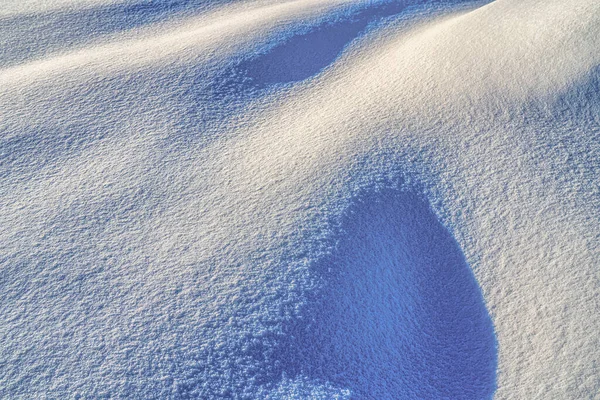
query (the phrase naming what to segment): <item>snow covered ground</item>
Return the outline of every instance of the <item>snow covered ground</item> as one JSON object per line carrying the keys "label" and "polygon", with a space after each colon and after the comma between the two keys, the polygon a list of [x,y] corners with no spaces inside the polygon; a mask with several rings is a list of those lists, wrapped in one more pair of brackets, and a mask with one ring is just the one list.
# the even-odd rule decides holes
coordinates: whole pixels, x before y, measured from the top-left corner
{"label": "snow covered ground", "polygon": [[594,0],[409,1],[405,0],[3,0],[0,11],[0,398],[294,399],[600,399],[600,2]]}

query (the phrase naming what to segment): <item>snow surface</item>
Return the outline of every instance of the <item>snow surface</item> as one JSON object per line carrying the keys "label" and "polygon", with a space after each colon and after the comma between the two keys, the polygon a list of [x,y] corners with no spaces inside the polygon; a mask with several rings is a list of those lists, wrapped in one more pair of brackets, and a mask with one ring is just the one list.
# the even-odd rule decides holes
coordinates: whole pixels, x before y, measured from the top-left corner
{"label": "snow surface", "polygon": [[5,1],[0,11],[0,398],[469,399],[600,399],[600,2],[593,0],[399,1],[386,0],[196,1],[93,0]]}

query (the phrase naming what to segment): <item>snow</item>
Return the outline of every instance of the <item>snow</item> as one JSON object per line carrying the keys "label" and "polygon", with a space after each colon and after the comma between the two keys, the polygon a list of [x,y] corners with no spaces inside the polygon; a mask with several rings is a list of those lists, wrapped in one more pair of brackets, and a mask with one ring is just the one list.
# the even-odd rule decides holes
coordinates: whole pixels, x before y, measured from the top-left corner
{"label": "snow", "polygon": [[53,2],[9,2],[0,15],[0,315],[0,398],[58,398],[485,399],[596,399],[600,390],[600,274],[600,155],[599,70],[600,4],[594,0],[398,1],[387,0],[109,1],[58,0]]}

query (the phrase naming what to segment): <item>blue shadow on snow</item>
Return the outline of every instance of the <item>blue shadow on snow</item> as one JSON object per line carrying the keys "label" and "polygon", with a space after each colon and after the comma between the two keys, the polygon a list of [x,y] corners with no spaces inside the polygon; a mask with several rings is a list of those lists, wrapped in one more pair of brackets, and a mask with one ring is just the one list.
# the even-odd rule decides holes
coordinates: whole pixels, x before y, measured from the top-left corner
{"label": "blue shadow on snow", "polygon": [[497,348],[494,329],[477,282],[457,243],[433,213],[426,201],[415,194],[392,189],[361,198],[349,210],[342,225],[337,249],[334,254],[317,265],[315,271],[325,286],[313,300],[301,323],[289,327],[287,334],[288,340],[277,356],[285,376],[303,376],[315,381],[351,391],[353,399],[468,399],[479,400],[492,397],[496,387]]}
{"label": "blue shadow on snow", "polygon": [[406,7],[406,2],[401,1],[383,4],[379,6],[363,9],[348,17],[341,17],[334,21],[325,24],[305,34],[294,36],[268,52],[241,64],[239,68],[246,71],[246,75],[250,78],[253,86],[263,88],[273,85],[291,83],[301,81],[316,75],[335,60],[349,43],[360,35],[370,24],[382,19],[402,12]]}

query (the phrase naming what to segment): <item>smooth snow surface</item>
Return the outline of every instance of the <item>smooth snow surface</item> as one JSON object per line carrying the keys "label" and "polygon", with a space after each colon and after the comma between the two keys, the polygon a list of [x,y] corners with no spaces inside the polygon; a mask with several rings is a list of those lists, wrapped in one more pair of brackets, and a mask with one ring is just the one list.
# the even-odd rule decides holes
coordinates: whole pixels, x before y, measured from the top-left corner
{"label": "smooth snow surface", "polygon": [[284,399],[600,399],[600,3],[596,0],[397,1],[389,0],[73,0],[29,1],[5,0],[0,7],[0,353],[0,398]]}

